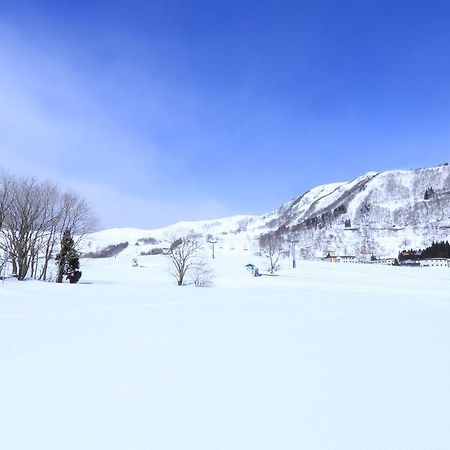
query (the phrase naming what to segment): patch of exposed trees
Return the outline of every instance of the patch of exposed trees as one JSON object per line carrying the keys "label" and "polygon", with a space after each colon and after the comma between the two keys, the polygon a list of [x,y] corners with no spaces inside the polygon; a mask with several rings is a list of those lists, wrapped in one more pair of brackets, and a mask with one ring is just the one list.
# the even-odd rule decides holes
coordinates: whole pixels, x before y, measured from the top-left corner
{"label": "patch of exposed trees", "polygon": [[426,189],[424,196],[424,200],[428,200],[436,198],[436,193],[432,187],[430,187]]}
{"label": "patch of exposed trees", "polygon": [[[30,277],[41,280],[47,280],[49,273],[49,264],[61,246],[61,241],[65,233],[74,239],[73,245],[74,249],[85,234],[93,230],[95,223],[95,218],[88,202],[73,192],[63,191],[57,184],[47,181],[41,181],[34,177],[26,176],[22,177],[4,173],[0,174],[0,249],[4,255],[3,260],[11,263],[12,273],[19,281]],[[57,280],[61,280],[65,274],[57,273]],[[64,269],[60,267],[59,272]]]}
{"label": "patch of exposed trees", "polygon": [[104,248],[94,252],[83,253],[83,258],[93,258],[93,259],[97,258],[99,259],[115,257],[119,254],[129,246],[129,242],[122,242],[124,243],[114,244],[110,245]]}

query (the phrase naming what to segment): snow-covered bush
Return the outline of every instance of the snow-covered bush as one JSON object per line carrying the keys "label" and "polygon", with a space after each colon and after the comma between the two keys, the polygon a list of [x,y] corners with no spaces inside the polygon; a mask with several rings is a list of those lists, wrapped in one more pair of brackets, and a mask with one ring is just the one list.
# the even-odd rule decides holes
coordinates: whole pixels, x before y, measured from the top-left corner
{"label": "snow-covered bush", "polygon": [[212,269],[206,261],[200,260],[192,265],[190,269],[190,279],[193,284],[197,287],[207,287],[211,285],[214,277],[214,273]]}

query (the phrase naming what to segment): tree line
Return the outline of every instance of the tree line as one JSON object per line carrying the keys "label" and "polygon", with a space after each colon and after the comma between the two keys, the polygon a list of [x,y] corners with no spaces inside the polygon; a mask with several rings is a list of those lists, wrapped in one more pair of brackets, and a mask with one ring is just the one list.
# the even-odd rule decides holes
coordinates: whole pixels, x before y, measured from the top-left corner
{"label": "tree line", "polygon": [[442,241],[440,242],[434,242],[428,247],[423,250],[415,250],[411,249],[409,250],[405,250],[399,253],[398,258],[399,261],[408,260],[423,260],[433,258],[450,258],[450,243],[447,241]]}
{"label": "tree line", "polygon": [[96,221],[93,211],[86,199],[71,191],[61,189],[56,183],[40,180],[32,176],[17,176],[3,171],[0,175],[0,250],[2,254],[2,265],[10,264],[12,273],[19,280],[31,278],[42,280],[47,280],[50,272],[50,262],[58,259],[56,281],[62,282],[64,275],[69,276],[70,269],[68,263],[68,256],[61,251],[61,243],[65,242],[65,249],[68,241],[72,248],[68,250],[73,260],[76,247],[83,236],[94,229]]}

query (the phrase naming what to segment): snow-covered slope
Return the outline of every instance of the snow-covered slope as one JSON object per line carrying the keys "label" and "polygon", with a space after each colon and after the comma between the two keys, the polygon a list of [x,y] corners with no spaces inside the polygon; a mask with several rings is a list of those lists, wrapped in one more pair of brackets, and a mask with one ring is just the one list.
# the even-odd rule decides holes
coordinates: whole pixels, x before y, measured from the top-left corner
{"label": "snow-covered slope", "polygon": [[382,173],[370,172],[349,182],[334,183],[316,187],[267,214],[260,216],[236,216],[215,220],[196,222],[181,222],[166,228],[154,230],[116,229],[94,233],[87,238],[85,251],[90,251],[121,242],[129,242],[128,254],[137,254],[137,247],[165,246],[170,235],[193,233],[203,236],[214,235],[220,239],[226,249],[252,249],[258,236],[268,232],[277,232],[282,235],[295,234],[298,240],[304,257],[318,256],[328,252],[357,255],[363,253],[372,253],[378,256],[395,256],[401,248],[426,246],[435,240],[448,240],[450,231],[450,166],[444,165],[438,167],[405,171],[390,171]]}
{"label": "snow-covered slope", "polygon": [[[213,288],[177,287],[167,270],[167,260],[162,256],[142,257],[140,267],[133,268],[125,254],[108,260],[84,260],[82,280],[78,285],[8,281],[0,285],[0,450],[319,450],[446,450],[450,448],[450,360],[447,356],[450,342],[450,299],[448,294],[450,268],[423,269],[419,278],[416,269],[375,265],[337,264],[303,261],[295,271],[284,260],[278,277],[251,277],[243,267],[250,260],[245,255],[220,255],[211,263],[216,275]],[[264,258],[252,257],[250,261],[264,268]]]}

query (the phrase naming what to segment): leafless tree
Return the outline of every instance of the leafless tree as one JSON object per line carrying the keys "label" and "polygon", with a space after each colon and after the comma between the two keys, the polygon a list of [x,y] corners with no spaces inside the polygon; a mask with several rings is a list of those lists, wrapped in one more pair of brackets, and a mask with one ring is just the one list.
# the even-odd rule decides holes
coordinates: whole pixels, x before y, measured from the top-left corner
{"label": "leafless tree", "polygon": [[11,187],[11,202],[3,220],[1,245],[4,245],[4,250],[8,252],[11,258],[14,272],[19,280],[23,280],[26,276],[30,267],[32,260],[35,256],[35,248],[44,215],[42,199],[38,190],[39,187],[37,181],[33,178],[27,178],[19,179],[15,178],[12,182]]}
{"label": "leafless tree", "polygon": [[5,172],[3,170],[0,174],[0,229],[1,229],[7,212],[11,203],[12,196],[11,191],[12,177]]}
{"label": "leafless tree", "polygon": [[65,192],[62,196],[62,218],[59,229],[61,235],[64,231],[68,230],[76,237],[75,244],[78,244],[86,234],[93,231],[97,224],[97,220],[93,212],[92,208],[87,200],[72,192]]}
{"label": "leafless tree", "polygon": [[279,269],[278,262],[281,257],[285,251],[284,240],[280,234],[274,233],[268,233],[260,236],[259,241],[261,251],[265,253],[265,254],[269,260],[269,272],[273,273]]}
{"label": "leafless tree", "polygon": [[199,260],[192,265],[191,270],[190,278],[193,284],[197,287],[207,287],[211,285],[214,277],[213,271],[209,264],[204,260]]}
{"label": "leafless tree", "polygon": [[0,252],[0,279],[2,279],[3,281],[5,274],[5,270],[8,263],[8,255],[7,253],[3,251],[4,252]]}
{"label": "leafless tree", "polygon": [[172,264],[170,272],[177,282],[178,286],[182,286],[184,282],[187,273],[197,261],[196,260],[198,254],[202,247],[199,241],[191,235],[187,235],[179,237],[175,236],[170,237],[170,246],[167,252],[167,255]]}

